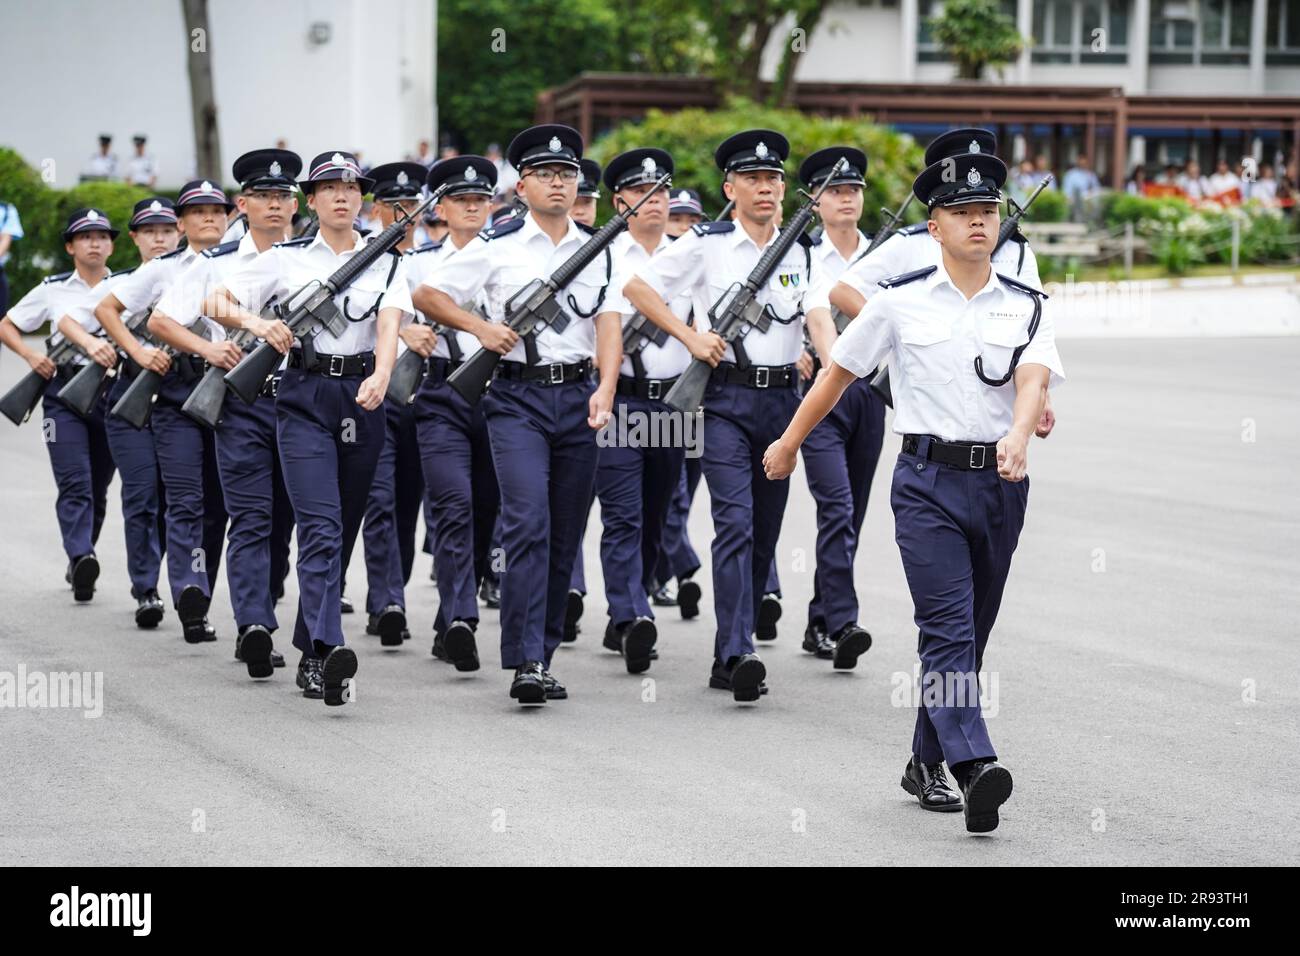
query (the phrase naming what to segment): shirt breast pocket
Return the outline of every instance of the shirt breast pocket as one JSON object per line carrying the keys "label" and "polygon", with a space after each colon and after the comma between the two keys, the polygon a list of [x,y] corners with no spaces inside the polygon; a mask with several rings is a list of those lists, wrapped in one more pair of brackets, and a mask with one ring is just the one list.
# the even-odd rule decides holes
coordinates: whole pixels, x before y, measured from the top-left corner
{"label": "shirt breast pocket", "polygon": [[985,346],[981,351],[983,372],[986,377],[996,380],[1008,371],[1015,349],[1025,343],[1027,332],[1021,323],[1014,321],[994,320],[986,322],[980,332]]}
{"label": "shirt breast pocket", "polygon": [[362,276],[345,289],[341,298],[340,307],[346,319],[350,322],[359,322],[374,318],[379,310],[384,289],[382,277],[367,274]]}
{"label": "shirt breast pocket", "polygon": [[578,274],[559,294],[559,299],[576,318],[592,317],[598,313],[608,293],[604,257],[602,256]]}
{"label": "shirt breast pocket", "polygon": [[779,270],[772,277],[767,284],[768,294],[767,303],[778,320],[790,320],[798,313],[802,296],[805,291],[805,276],[800,272],[792,272]]}
{"label": "shirt breast pocket", "polygon": [[950,351],[952,331],[947,325],[931,323],[911,323],[899,330],[900,350],[904,372],[910,384],[920,386],[945,385],[953,379],[953,370]]}

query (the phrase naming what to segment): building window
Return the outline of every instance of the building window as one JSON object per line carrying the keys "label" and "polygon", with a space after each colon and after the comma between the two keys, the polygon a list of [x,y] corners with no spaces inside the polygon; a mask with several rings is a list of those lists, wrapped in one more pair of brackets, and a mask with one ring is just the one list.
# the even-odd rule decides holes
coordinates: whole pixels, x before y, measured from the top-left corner
{"label": "building window", "polygon": [[1269,0],[1266,32],[1266,42],[1265,61],[1267,65],[1300,65],[1300,0]]}
{"label": "building window", "polygon": [[[942,0],[918,0],[918,11],[917,56],[918,62],[946,62],[951,59],[940,47],[933,37],[928,21],[932,17],[937,17],[942,14],[943,6]],[[1017,0],[1000,0],[999,4],[1003,13],[1010,17],[1014,23],[1017,15]]]}
{"label": "building window", "polygon": [[1128,0],[1034,0],[1033,13],[1031,61],[1037,63],[1077,64],[1082,63],[1127,63]]}
{"label": "building window", "polygon": [[1230,65],[1249,64],[1252,0],[1153,0],[1153,18],[1150,35],[1150,63],[1155,64]]}

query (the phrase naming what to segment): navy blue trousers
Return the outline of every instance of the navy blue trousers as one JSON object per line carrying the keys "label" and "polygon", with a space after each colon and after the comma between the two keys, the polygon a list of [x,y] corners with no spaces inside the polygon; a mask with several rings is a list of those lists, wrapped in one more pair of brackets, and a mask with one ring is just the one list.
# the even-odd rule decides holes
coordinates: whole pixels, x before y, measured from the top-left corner
{"label": "navy blue trousers", "polygon": [[385,414],[382,408],[366,412],[355,401],[362,376],[335,378],[291,368],[284,372],[276,399],[277,435],[283,474],[298,529],[297,569],[299,584],[299,599],[293,645],[310,656],[315,656],[314,641],[335,647],[344,644],[340,606],[344,554],[349,554],[362,522],[372,480],[384,442]]}
{"label": "navy blue trousers", "polygon": [[755,389],[740,385],[724,385],[714,382],[705,390],[702,468],[710,493],[715,535],[711,552],[716,623],[715,656],[720,662],[753,651],[753,636],[758,606],[774,572],[774,557],[789,490],[789,478],[775,482],[766,478],[761,458],[769,445],[780,436],[792,418],[799,401],[798,387]]}
{"label": "navy blue trousers", "polygon": [[424,484],[413,404],[397,404],[386,398],[382,407],[385,415],[385,439],[372,483],[364,519],[363,540],[368,583],[366,606],[368,613],[379,614],[385,606],[396,605],[405,609],[404,588],[410,577],[415,553],[415,536],[424,494]]}
{"label": "navy blue trousers", "polygon": [[275,398],[259,397],[251,406],[232,394],[228,396],[215,435],[216,457],[230,523],[226,557],[227,577],[235,620],[239,629],[256,623],[273,631],[278,627],[272,594],[283,579],[293,526],[293,517],[278,455]]}
{"label": "navy blue trousers", "polygon": [[[105,422],[107,440],[121,479],[121,498],[128,571],[134,598],[157,588],[165,538],[165,521],[163,516],[161,475],[151,423],[138,430],[116,416],[106,415]],[[107,403],[109,408],[116,404],[133,379],[120,371],[109,391]]]}
{"label": "navy blue trousers", "polygon": [[[598,447],[596,491],[600,500],[603,529],[601,540],[601,561],[610,618],[616,624],[624,624],[638,617],[654,617],[646,592],[654,589],[654,571],[659,560],[663,529],[669,507],[683,473],[685,447],[630,447],[609,445]],[[612,420],[618,421],[633,412],[649,422],[651,415],[675,414],[662,402],[631,396],[617,396]]]}
{"label": "navy blue trousers", "polygon": [[418,391],[414,404],[430,521],[439,603],[434,629],[441,634],[453,620],[479,621],[478,586],[491,569],[493,532],[499,515],[500,498],[488,429],[482,404],[472,406],[446,384],[442,371],[431,371]]}
{"label": "navy blue trousers", "polygon": [[578,546],[570,578],[569,588],[585,596],[587,592],[587,586],[585,580],[585,563],[583,551],[583,544],[590,515],[595,503],[596,494],[594,485],[586,510],[582,514],[578,537]]}
{"label": "navy blue trousers", "polygon": [[684,458],[683,467],[665,517],[661,547],[655,572],[656,584],[663,585],[675,578],[689,577],[700,569],[700,561],[690,541],[688,530],[688,519],[694,495],[702,474],[702,466],[699,458]]}
{"label": "navy blue trousers", "polygon": [[814,594],[808,610],[808,622],[822,625],[831,635],[845,625],[858,622],[859,607],[854,584],[854,562],[871,486],[884,438],[884,406],[865,378],[852,383],[826,418],[815,427],[803,444],[802,455],[809,488],[816,503],[817,534]]}
{"label": "navy blue trousers", "polygon": [[57,487],[56,512],[65,552],[70,561],[93,552],[106,514],[107,493],[115,468],[105,429],[106,398],[102,397],[85,420],[58,400],[58,393],[76,371],[74,366],[69,374],[60,369],[43,396],[43,435]]}
{"label": "navy blue trousers", "polygon": [[891,499],[895,518],[895,534],[914,604],[921,663],[921,705],[917,712],[912,751],[925,763],[996,758],[982,715],[976,679],[982,664],[984,649],[995,621],[1013,555],[1022,529],[1030,482],[1011,483],[999,478],[995,465],[979,471],[960,470],[925,460],[925,439],[918,455],[900,454],[894,470]]}
{"label": "navy blue trousers", "polygon": [[482,401],[501,495],[501,544],[504,551],[504,569],[501,575],[501,648],[503,668],[513,669],[527,661],[542,661],[547,667],[561,641],[567,596],[584,514],[589,510],[594,479],[597,447],[587,420],[591,383],[583,381],[551,386],[496,379]]}
{"label": "navy blue trousers", "polygon": [[162,473],[166,514],[166,551],[169,585],[174,603],[186,586],[196,585],[210,598],[218,578],[227,520],[216,460],[214,435],[211,430],[195,422],[180,410],[193,384],[181,381],[174,364],[162,381],[150,423],[154,436],[157,457]]}

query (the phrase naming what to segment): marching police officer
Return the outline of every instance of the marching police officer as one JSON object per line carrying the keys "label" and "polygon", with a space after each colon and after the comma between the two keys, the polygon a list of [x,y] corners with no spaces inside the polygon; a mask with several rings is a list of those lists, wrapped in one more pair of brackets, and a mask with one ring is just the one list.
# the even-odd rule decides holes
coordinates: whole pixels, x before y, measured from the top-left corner
{"label": "marching police officer", "polygon": [[[788,429],[769,449],[763,460],[768,477],[779,480],[791,472],[798,447],[856,378],[872,375],[888,351],[895,408],[893,428],[904,437],[891,488],[897,539],[915,608],[922,676],[912,751],[901,785],[929,811],[963,811],[969,832],[986,832],[998,826],[998,808],[1011,795],[1012,776],[998,761],[979,707],[978,673],[1022,526],[1028,491],[1026,450],[1044,409],[1048,385],[1064,379],[1049,309],[1039,289],[997,272],[990,259],[999,229],[998,205],[1008,170],[1000,160],[982,149],[930,165],[916,180],[912,191],[930,209],[926,230],[941,248],[941,262],[886,280],[832,348],[830,365],[806,398]],[[941,765],[946,761],[964,795],[953,794]]]}
{"label": "marching police officer", "polygon": [[[473,332],[484,346],[505,356],[483,401],[501,493],[503,565],[501,598],[502,666],[515,672],[510,693],[519,703],[535,704],[568,696],[566,688],[549,672],[553,656],[562,638],[566,601],[584,511],[589,507],[597,450],[594,433],[609,417],[619,365],[620,329],[614,314],[598,314],[609,279],[601,256],[583,268],[557,296],[569,320],[561,332],[549,327],[522,338],[502,323],[507,300],[531,281],[545,279],[583,245],[588,235],[569,218],[576,196],[583,142],[577,131],[563,125],[541,125],[516,135],[507,156],[521,175],[517,188],[529,211],[486,231],[440,267],[420,307],[438,323]],[[489,321],[458,306],[471,301],[486,291]],[[601,381],[593,392],[590,379],[593,354],[597,359]]]}
{"label": "marching police officer", "polygon": [[403,317],[414,315],[399,254],[382,255],[334,298],[348,326],[337,336],[324,327],[306,334],[300,343],[284,322],[263,320],[257,312],[275,297],[292,308],[294,294],[305,285],[328,278],[366,245],[353,227],[365,194],[374,186],[351,153],[331,150],[314,157],[300,186],[319,221],[316,235],[280,243],[253,259],[206,299],[203,310],[219,320],[232,319],[289,356],[276,396],[277,439],[284,477],[297,522],[299,598],[293,645],[301,651],[297,679],[304,696],[335,706],[347,703],[357,668],[356,652],[344,645],[340,604],[341,566],[345,544],[359,533],[371,483],[384,442],[385,417],[381,408],[396,353],[397,333]]}
{"label": "marching police officer", "polygon": [[714,159],[724,174],[724,193],[735,202],[736,219],[700,224],[642,266],[622,290],[630,304],[685,344],[693,356],[716,367],[704,398],[703,471],[710,488],[715,530],[712,554],[717,631],[710,687],[731,690],[736,701],[756,701],[765,689],[766,668],[753,649],[760,604],[772,565],[788,492],[788,482],[764,482],[757,474],[762,452],[788,423],[799,402],[796,361],[803,349],[801,300],[810,283],[811,257],[805,239],[791,246],[757,296],[772,317],[767,332],[751,329],[736,348],[707,329],[708,319],[697,308],[695,329],[678,319],[665,303],[689,291],[698,303],[717,303],[734,282],[744,282],[778,233],[776,221],[785,191],[784,162],[790,146],[783,134],[758,128],[733,135],[718,147]]}
{"label": "marching police officer", "polygon": [[[387,397],[383,405],[386,421],[385,440],[371,487],[362,531],[368,582],[366,605],[368,616],[367,633],[379,635],[384,646],[399,647],[408,636],[405,585],[409,580],[415,555],[415,534],[425,490],[413,404]],[[401,213],[412,214],[418,208],[427,170],[421,163],[401,162],[376,166],[368,173],[375,183],[373,189],[374,209],[380,229],[393,225]],[[429,325],[409,323],[399,330],[399,354],[410,348],[426,360],[433,351],[436,337]],[[417,224],[413,220],[397,250],[409,257]],[[408,291],[414,286],[408,257],[406,272]]]}
{"label": "marching police officer", "polygon": [[674,188],[669,199],[669,214],[664,233],[671,239],[676,239],[705,219],[701,196],[697,190],[686,188]]}
{"label": "marching police officer", "polygon": [[[92,600],[100,569],[94,548],[106,513],[107,489],[115,469],[104,427],[104,403],[102,398],[85,421],[58,399],[59,391],[88,360],[112,368],[117,356],[109,342],[89,335],[98,329],[86,307],[102,295],[110,274],[106,264],[118,233],[105,213],[95,208],[78,208],[69,217],[62,235],[75,269],[47,277],[14,304],[0,324],[0,340],[51,383],[43,396],[45,443],[58,489],[56,512],[69,565],[64,579],[73,587],[74,599],[81,602]],[[64,329],[78,323],[60,322],[68,314],[90,323],[78,338],[86,350],[58,363],[22,343],[21,332],[32,332],[46,322],[57,327],[50,339],[54,345],[68,334]]]}
{"label": "marching police officer", "polygon": [[[854,583],[854,560],[872,481],[884,436],[884,404],[865,379],[853,383],[826,419],[815,428],[802,447],[807,482],[817,508],[816,568],[803,649],[833,661],[835,669],[852,669],[872,641],[868,632],[858,625],[858,604]],[[833,281],[855,259],[866,251],[868,240],[856,226],[862,214],[867,158],[861,150],[849,147],[830,147],[811,154],[800,166],[800,178],[808,189],[825,179],[837,161],[844,157],[848,163],[821,195],[819,211],[824,231],[812,251],[820,286]],[[808,315],[808,330],[818,354],[828,356],[835,337],[834,325],[825,309]]]}
{"label": "marching police officer", "polygon": [[[135,616],[137,627],[155,628],[164,615],[164,604],[156,592],[165,538],[165,524],[163,516],[161,474],[150,422],[138,429],[112,414],[105,416],[106,437],[122,482],[121,500],[126,546],[128,571],[137,605]],[[96,319],[126,358],[108,391],[107,408],[114,407],[142,367],[165,374],[172,361],[166,352],[140,340],[112,310],[95,311]],[[143,264],[175,250],[180,239],[179,222],[172,201],[157,195],[137,202],[127,230],[137,247]]]}
{"label": "marching police officer", "polygon": [[[685,445],[651,441],[625,444],[616,439],[599,441],[596,490],[601,502],[601,560],[610,619],[603,645],[622,654],[629,673],[642,673],[651,665],[657,633],[648,594],[655,589],[654,575],[667,511],[682,475]],[[655,186],[660,178],[674,170],[671,156],[659,148],[632,149],[611,159],[603,176],[618,211],[630,208],[652,190],[656,190],[612,244],[616,275],[629,276],[641,265],[672,244],[664,232],[669,197]],[[613,420],[628,423],[627,436],[639,434],[632,424],[666,421],[675,416],[662,400],[692,358],[682,342],[665,335],[663,345],[648,339],[638,348],[626,347],[616,391]],[[672,300],[673,315],[685,322],[692,312],[689,294]],[[606,307],[631,319],[634,310],[617,296]],[[601,434],[606,437],[625,434],[611,428]]]}
{"label": "marching police officer", "polygon": [[[482,346],[472,333],[452,328],[442,328],[414,403],[428,502],[439,605],[434,627],[433,656],[451,662],[461,672],[477,670],[480,665],[475,634],[480,617],[476,594],[492,573],[492,536],[499,512],[500,498],[483,403],[471,404],[446,382],[447,377]],[[469,245],[485,226],[498,175],[496,165],[484,156],[463,155],[438,161],[428,171],[426,186],[441,197],[435,206],[448,225],[448,236],[439,244],[432,244],[412,252],[407,268],[415,300],[421,303],[436,282],[440,267]]]}
{"label": "marching police officer", "polygon": [[[251,678],[271,677],[273,667],[284,666],[284,658],[273,649],[272,634],[279,628],[274,609],[274,592],[283,581],[294,520],[277,451],[275,395],[281,376],[277,370],[251,405],[231,396],[224,403],[215,434],[215,456],[230,524],[226,558],[227,577],[237,630],[235,656],[244,663]],[[205,250],[168,289],[155,307],[149,323],[160,339],[187,353],[206,346],[198,330],[209,329],[224,338],[223,326],[204,316],[202,303],[209,294],[276,243],[285,240],[297,207],[295,178],[303,165],[297,154],[282,149],[260,149],[243,154],[232,165],[232,175],[242,188],[235,202],[247,227],[242,236]],[[257,345],[256,337],[246,332],[239,335],[241,355]],[[230,321],[230,332],[238,332],[238,325]]]}

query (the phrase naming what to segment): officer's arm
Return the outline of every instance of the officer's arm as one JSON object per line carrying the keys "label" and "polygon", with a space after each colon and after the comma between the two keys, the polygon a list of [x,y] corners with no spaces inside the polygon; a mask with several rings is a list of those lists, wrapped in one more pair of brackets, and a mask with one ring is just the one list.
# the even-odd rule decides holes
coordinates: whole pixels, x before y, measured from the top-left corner
{"label": "officer's arm", "polygon": [[94,307],[94,318],[105,332],[126,354],[130,358],[140,364],[136,356],[144,347],[127,328],[121,317],[125,311],[125,306],[114,294],[109,293]]}
{"label": "officer's arm", "polygon": [[838,309],[848,316],[857,316],[866,304],[866,299],[858,290],[842,281],[838,281],[832,288],[829,297],[831,305]]}
{"label": "officer's arm", "polygon": [[384,306],[378,313],[376,324],[375,366],[373,373],[358,386],[356,401],[364,410],[373,411],[378,408],[384,400],[396,354],[397,335],[405,310],[398,306]]}
{"label": "officer's arm", "polygon": [[116,350],[105,340],[96,336],[89,332],[71,316],[64,314],[56,325],[57,331],[79,348],[85,355],[104,367],[109,368],[116,364],[117,356]]}
{"label": "officer's arm", "polygon": [[45,284],[43,283],[34,287],[20,300],[11,307],[8,314],[0,321],[0,342],[24,359],[32,369],[48,380],[55,374],[56,365],[44,352],[38,352],[27,347],[22,340],[22,333],[32,331],[45,320],[46,304]]}
{"label": "officer's arm", "polygon": [[795,415],[780,438],[771,444],[765,453],[763,459],[766,476],[773,480],[785,479],[793,470],[797,451],[813,428],[831,411],[849,385],[858,378],[855,374],[831,360],[813,386],[800,403]]}
{"label": "officer's arm", "polygon": [[596,334],[596,360],[599,373],[599,384],[589,403],[589,427],[600,428],[607,422],[612,406],[622,360],[622,326],[621,313],[614,311],[604,311],[595,318]]}
{"label": "officer's arm", "polygon": [[214,346],[222,352],[227,351],[222,347],[230,343],[212,343],[186,328],[156,307],[150,315],[147,325],[150,332],[156,339],[170,346],[179,353],[198,355],[213,364],[219,364],[213,361]]}
{"label": "officer's arm", "polygon": [[625,299],[659,328],[663,329],[683,343],[695,358],[716,366],[724,356],[726,346],[722,339],[711,331],[698,332],[674,314],[660,295],[647,281],[634,275],[622,290]]}
{"label": "officer's arm", "polygon": [[817,356],[829,358],[833,346],[837,338],[837,334],[830,311],[823,307],[815,307],[808,312],[805,321],[812,344]]}
{"label": "officer's arm", "polygon": [[1009,481],[1018,482],[1024,479],[1027,469],[1027,450],[1028,442],[1041,418],[1046,400],[1050,372],[1047,366],[1034,363],[1025,364],[1018,365],[1015,374],[1016,397],[1013,407],[1013,423],[1007,435],[997,443],[997,454],[999,475]]}

